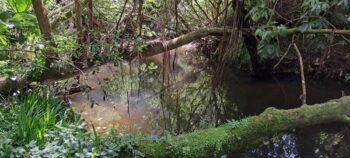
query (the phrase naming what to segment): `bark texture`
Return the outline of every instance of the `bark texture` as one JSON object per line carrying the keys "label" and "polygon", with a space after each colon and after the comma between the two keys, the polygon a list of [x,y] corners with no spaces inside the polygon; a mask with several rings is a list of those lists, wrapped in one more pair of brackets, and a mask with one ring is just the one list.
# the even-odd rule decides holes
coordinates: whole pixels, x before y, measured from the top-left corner
{"label": "bark texture", "polygon": [[47,48],[49,48],[45,53],[46,61],[46,66],[48,66],[49,67],[51,63],[55,60],[55,55],[56,55],[52,49],[51,49],[52,47],[56,47],[56,45],[52,37],[51,32],[51,28],[50,23],[48,18],[46,9],[44,7],[42,0],[32,0],[33,8],[36,15],[40,31],[43,37],[49,44]]}
{"label": "bark texture", "polygon": [[40,31],[43,36],[45,40],[49,41],[51,46],[53,46],[55,45],[51,35],[51,29],[49,21],[47,14],[47,12],[43,5],[42,0],[32,0],[33,8],[36,15]]}
{"label": "bark texture", "polygon": [[83,29],[82,25],[81,14],[81,7],[80,0],[74,0],[75,8],[75,16],[76,24],[78,35],[78,40],[77,40],[79,45],[82,46],[83,42],[82,40],[83,38],[83,34],[82,29]]}

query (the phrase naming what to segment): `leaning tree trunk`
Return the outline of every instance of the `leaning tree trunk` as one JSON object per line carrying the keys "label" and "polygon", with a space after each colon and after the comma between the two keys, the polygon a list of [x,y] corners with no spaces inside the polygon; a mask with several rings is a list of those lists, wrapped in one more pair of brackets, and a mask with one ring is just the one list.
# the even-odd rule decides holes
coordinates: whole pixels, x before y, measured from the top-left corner
{"label": "leaning tree trunk", "polygon": [[287,110],[280,110],[273,108],[268,108],[261,115],[249,117],[240,121],[225,124],[217,128],[212,128],[195,131],[191,133],[179,135],[170,140],[159,141],[150,142],[145,140],[140,142],[140,148],[146,155],[146,157],[219,157],[230,152],[237,152],[251,147],[260,143],[270,135],[280,132],[312,125],[336,122],[350,123],[350,96],[339,99],[330,101],[326,103],[311,106],[305,105],[299,108]]}
{"label": "leaning tree trunk", "polygon": [[[36,15],[40,31],[44,39],[48,42],[50,47],[56,47],[56,46],[51,34],[51,28],[47,14],[47,12],[43,5],[42,0],[32,0],[33,8]],[[53,61],[55,60],[55,55],[52,50],[51,51],[50,49],[45,52],[46,60],[46,65],[48,65]]]}

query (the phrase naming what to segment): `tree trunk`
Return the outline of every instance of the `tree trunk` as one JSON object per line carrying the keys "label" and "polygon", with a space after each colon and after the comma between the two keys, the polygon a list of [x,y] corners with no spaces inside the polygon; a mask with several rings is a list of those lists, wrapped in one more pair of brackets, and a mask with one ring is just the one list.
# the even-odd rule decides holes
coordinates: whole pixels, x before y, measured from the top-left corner
{"label": "tree trunk", "polygon": [[75,66],[81,67],[83,66],[83,62],[87,59],[88,55],[87,50],[85,46],[86,39],[83,30],[82,20],[81,9],[81,5],[80,0],[74,0],[75,6],[75,22],[77,30],[77,41],[78,45],[77,52],[78,52],[75,57],[74,55],[72,58],[72,60]]}
{"label": "tree trunk", "polygon": [[77,33],[78,33],[78,37],[77,42],[78,40],[79,47],[81,47],[83,43],[82,41],[83,37],[82,28],[81,11],[81,7],[80,0],[74,0],[75,4],[75,13]]}
{"label": "tree trunk", "polygon": [[247,149],[257,145],[261,144],[264,139],[273,134],[285,131],[312,125],[336,122],[350,123],[350,96],[312,106],[304,105],[299,108],[287,110],[280,110],[273,108],[268,108],[261,115],[249,117],[240,121],[228,123],[218,127],[194,131],[194,132],[173,137],[171,140],[157,141],[149,141],[145,140],[140,142],[140,148],[146,155],[146,157],[219,157],[222,155]]}
{"label": "tree trunk", "polygon": [[93,27],[93,1],[92,0],[88,0],[88,23],[89,29],[92,29]]}
{"label": "tree trunk", "polygon": [[[43,5],[42,0],[32,0],[33,8],[36,15],[40,31],[45,40],[48,42],[50,47],[56,47],[56,45],[52,37],[51,33],[51,29],[49,21],[47,14],[47,12]],[[50,49],[45,52],[46,59],[46,64],[48,65],[53,61],[55,60],[55,53],[51,50]]]}

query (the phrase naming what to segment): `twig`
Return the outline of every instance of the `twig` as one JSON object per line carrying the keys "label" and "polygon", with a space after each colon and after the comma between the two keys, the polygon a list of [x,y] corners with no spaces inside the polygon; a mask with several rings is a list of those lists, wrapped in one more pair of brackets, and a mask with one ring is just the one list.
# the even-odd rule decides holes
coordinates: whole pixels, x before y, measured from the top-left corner
{"label": "twig", "polygon": [[119,18],[117,22],[115,27],[117,31],[119,28],[119,26],[122,19],[123,15],[125,11],[128,0],[124,0],[126,1],[124,2],[122,10]]}
{"label": "twig", "polygon": [[348,39],[343,35],[340,36],[346,41],[346,42],[350,44],[350,40]]}
{"label": "twig", "polygon": [[36,52],[34,51],[29,50],[15,49],[1,49],[0,52],[15,52],[13,51],[20,52]]}
{"label": "twig", "polygon": [[285,58],[289,51],[294,42],[294,37],[293,35],[292,41],[288,47],[285,53],[284,54],[276,64],[274,65],[273,70],[275,70],[283,60]]}
{"label": "twig", "polygon": [[48,16],[49,18],[54,16],[67,9],[74,5],[74,2],[72,2],[62,7],[57,9],[58,10],[55,10],[49,13]]}
{"label": "twig", "polygon": [[302,101],[303,104],[306,104],[306,98],[307,100],[306,94],[307,96],[306,89],[306,85],[304,71],[303,60],[300,52],[296,44],[294,42],[294,49],[295,49],[299,59],[300,66],[300,70],[302,86]]}

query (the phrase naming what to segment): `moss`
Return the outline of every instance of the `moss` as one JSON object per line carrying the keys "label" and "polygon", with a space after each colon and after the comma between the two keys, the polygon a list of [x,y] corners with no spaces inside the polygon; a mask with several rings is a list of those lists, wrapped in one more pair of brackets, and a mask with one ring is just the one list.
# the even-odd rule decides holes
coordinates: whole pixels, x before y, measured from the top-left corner
{"label": "moss", "polygon": [[[273,108],[269,108],[260,115],[246,118],[244,122],[233,126],[228,123],[216,128],[210,128],[176,136],[170,139],[166,139],[153,141],[143,141],[140,145],[141,149],[148,157],[218,157],[226,153],[235,152],[260,144],[266,137],[282,131],[315,124],[331,122],[347,122],[344,118],[346,115],[346,111],[350,110],[350,97],[345,97],[338,100],[334,100],[326,103],[312,106],[303,106],[299,108],[287,110],[280,110]],[[349,121],[350,118],[346,117]]]}

